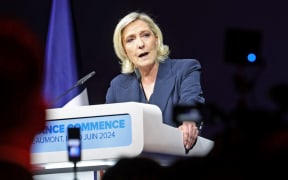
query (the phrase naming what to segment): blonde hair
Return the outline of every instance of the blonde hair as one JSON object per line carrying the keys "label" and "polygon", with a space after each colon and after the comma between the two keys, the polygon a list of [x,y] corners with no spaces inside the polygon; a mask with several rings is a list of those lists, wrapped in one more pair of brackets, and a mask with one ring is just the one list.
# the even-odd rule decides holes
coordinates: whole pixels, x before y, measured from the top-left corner
{"label": "blonde hair", "polygon": [[120,60],[121,68],[121,72],[124,73],[131,73],[134,71],[135,67],[134,65],[127,56],[124,49],[122,41],[122,32],[125,27],[136,20],[141,20],[147,23],[147,24],[151,30],[158,39],[157,48],[157,61],[160,62],[166,61],[164,60],[168,58],[170,52],[169,48],[170,47],[164,44],[163,43],[163,36],[161,31],[159,27],[150,16],[149,17],[146,13],[136,12],[131,12],[121,19],[118,23],[114,31],[113,40],[114,50],[117,56]]}

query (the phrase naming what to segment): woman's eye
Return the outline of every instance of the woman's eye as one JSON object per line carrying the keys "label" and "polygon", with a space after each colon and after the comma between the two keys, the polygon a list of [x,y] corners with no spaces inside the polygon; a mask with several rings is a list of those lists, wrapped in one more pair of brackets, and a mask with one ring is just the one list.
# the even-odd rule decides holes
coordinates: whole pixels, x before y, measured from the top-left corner
{"label": "woman's eye", "polygon": [[133,41],[133,38],[129,38],[125,41],[128,43]]}
{"label": "woman's eye", "polygon": [[150,37],[150,33],[144,33],[144,35],[142,36],[146,37]]}

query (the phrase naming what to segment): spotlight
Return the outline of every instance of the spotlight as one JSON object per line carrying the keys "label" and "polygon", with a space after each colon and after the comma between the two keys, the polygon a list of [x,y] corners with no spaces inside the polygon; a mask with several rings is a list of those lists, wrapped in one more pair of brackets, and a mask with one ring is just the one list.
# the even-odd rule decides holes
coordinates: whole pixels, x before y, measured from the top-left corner
{"label": "spotlight", "polygon": [[259,65],[263,63],[262,53],[261,55],[262,32],[257,30],[246,29],[234,28],[228,28],[225,30],[224,49],[224,60],[225,62],[230,64],[242,66]]}

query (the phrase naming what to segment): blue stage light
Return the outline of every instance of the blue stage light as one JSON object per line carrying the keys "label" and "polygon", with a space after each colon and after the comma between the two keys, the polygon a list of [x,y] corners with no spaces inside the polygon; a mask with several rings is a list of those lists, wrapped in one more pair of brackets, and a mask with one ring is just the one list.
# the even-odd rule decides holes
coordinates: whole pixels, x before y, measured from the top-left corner
{"label": "blue stage light", "polygon": [[247,60],[252,63],[256,61],[256,55],[253,53],[249,53],[247,56]]}

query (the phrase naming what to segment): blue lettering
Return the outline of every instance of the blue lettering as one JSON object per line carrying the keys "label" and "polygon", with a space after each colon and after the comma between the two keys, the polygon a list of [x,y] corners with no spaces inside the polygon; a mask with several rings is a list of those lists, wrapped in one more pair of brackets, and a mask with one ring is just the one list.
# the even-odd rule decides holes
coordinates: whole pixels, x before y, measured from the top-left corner
{"label": "blue lettering", "polygon": [[45,134],[59,133],[63,133],[64,131],[64,124],[59,124],[61,125],[52,125],[46,126],[46,129],[42,132]]}
{"label": "blue lettering", "polygon": [[64,142],[63,136],[43,136],[45,137],[38,136],[40,137],[36,137],[33,142],[33,144],[38,144],[49,143]]}
{"label": "blue lettering", "polygon": [[67,128],[73,128],[75,126],[73,124],[69,124],[68,123]]}
{"label": "blue lettering", "polygon": [[[119,120],[102,121],[92,122],[85,122],[81,123],[69,124],[68,123],[67,128],[75,127],[79,127],[81,130],[82,131],[90,131],[97,130],[114,129],[125,128],[125,120],[121,119]],[[62,124],[50,125],[46,126],[46,128],[43,132],[43,134],[52,134],[61,133],[65,133],[65,126],[66,125]]]}
{"label": "blue lettering", "polygon": [[121,128],[125,128],[125,121],[123,120],[119,120],[119,126],[117,127]]}
{"label": "blue lettering", "polygon": [[77,123],[73,125],[71,124],[68,125],[68,127],[80,127],[81,131],[88,131],[99,130],[112,129],[125,128],[125,120],[121,119],[122,120],[116,120],[104,121],[92,122],[80,123],[82,124]]}
{"label": "blue lettering", "polygon": [[[91,122],[91,123],[87,123],[89,128],[90,127],[90,129],[88,128],[88,130],[95,130],[98,129],[98,123],[97,122],[93,123]],[[91,125],[89,126],[89,125]],[[91,127],[90,126],[91,126]]]}
{"label": "blue lettering", "polygon": [[97,122],[99,123],[99,129],[105,129],[104,126],[104,121]]}
{"label": "blue lettering", "polygon": [[[85,123],[84,125],[84,122],[81,126],[81,130],[84,131],[89,130],[89,123]],[[91,122],[91,124],[92,124],[92,123]]]}

